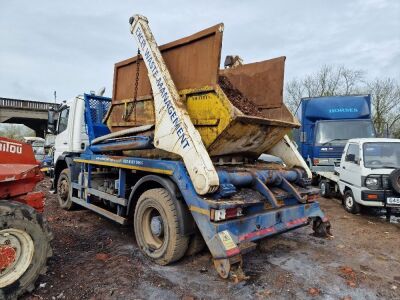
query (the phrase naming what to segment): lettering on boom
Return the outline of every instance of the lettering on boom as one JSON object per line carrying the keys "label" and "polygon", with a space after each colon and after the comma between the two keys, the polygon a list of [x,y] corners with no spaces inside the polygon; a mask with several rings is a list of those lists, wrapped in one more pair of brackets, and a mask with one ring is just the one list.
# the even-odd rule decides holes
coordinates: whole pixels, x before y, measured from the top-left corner
{"label": "lettering on boom", "polygon": [[178,137],[178,141],[180,141],[180,146],[184,149],[190,146],[188,138],[185,132],[180,119],[173,104],[167,87],[155,61],[149,48],[144,37],[144,34],[140,26],[138,26],[135,32],[137,38],[141,49],[141,52],[145,54],[143,57],[147,64],[148,70],[151,75],[152,75],[156,82],[157,88],[163,100],[163,109],[166,109],[170,118],[171,123],[174,128],[175,133]]}
{"label": "lettering on boom", "polygon": [[0,141],[0,152],[6,152],[18,154],[22,154],[22,144],[12,142],[4,141]]}

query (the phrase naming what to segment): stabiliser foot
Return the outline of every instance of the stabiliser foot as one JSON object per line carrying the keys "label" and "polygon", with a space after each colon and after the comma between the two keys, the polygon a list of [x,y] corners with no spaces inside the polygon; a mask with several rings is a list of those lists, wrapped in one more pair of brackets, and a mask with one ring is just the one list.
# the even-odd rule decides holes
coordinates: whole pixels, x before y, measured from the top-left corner
{"label": "stabiliser foot", "polygon": [[229,279],[236,283],[249,279],[249,276],[246,276],[243,271],[242,266],[242,255],[238,255],[233,257],[224,259],[214,259],[214,265],[216,269],[216,270],[221,277],[225,279]]}
{"label": "stabiliser foot", "polygon": [[320,218],[319,217],[313,220],[313,227],[314,235],[317,237],[328,238],[332,238],[333,236],[331,232],[331,225],[329,221],[324,221]]}

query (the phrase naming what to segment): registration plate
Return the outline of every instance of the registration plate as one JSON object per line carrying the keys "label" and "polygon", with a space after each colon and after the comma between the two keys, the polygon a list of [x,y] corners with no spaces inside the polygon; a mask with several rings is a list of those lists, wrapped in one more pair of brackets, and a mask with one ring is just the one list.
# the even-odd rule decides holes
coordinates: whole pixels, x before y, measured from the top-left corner
{"label": "registration plate", "polygon": [[400,198],[390,197],[388,197],[387,200],[387,204],[393,204],[400,205]]}

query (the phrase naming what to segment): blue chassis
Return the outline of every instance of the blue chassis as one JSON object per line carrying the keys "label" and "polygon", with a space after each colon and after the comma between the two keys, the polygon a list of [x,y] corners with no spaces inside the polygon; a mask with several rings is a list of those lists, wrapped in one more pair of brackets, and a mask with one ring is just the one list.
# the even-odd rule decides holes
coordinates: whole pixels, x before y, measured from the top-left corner
{"label": "blue chassis", "polygon": [[[149,159],[133,157],[100,155],[85,153],[74,159],[81,162],[81,171],[86,170],[88,174],[88,180],[90,188],[91,169],[93,165],[115,167],[119,170],[119,181],[118,195],[120,199],[125,197],[126,170],[134,169],[152,174],[158,174],[162,176],[168,176],[178,187],[198,227],[212,254],[214,259],[222,259],[232,257],[241,253],[240,247],[241,243],[255,241],[273,235],[285,232],[309,224],[311,219],[320,218],[324,223],[327,219],[321,209],[318,202],[300,203],[292,199],[288,199],[290,205],[286,205],[256,212],[234,219],[218,222],[211,221],[209,212],[211,208],[221,209],[230,207],[228,201],[221,201],[220,205],[217,199],[206,199],[201,197],[196,193],[183,163],[179,161]],[[79,198],[89,204],[91,198],[83,193],[83,185],[73,182],[76,189],[80,189]],[[227,231],[235,244],[228,247],[222,240],[223,238],[219,233]]]}

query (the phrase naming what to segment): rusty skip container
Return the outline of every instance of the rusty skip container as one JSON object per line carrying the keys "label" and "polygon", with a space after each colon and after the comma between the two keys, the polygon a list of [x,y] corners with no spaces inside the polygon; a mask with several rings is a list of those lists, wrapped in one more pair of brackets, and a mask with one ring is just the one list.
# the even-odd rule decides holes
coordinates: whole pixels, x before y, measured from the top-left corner
{"label": "rusty skip container", "polygon": [[[265,153],[279,141],[293,128],[300,125],[283,103],[283,89],[285,56],[274,59],[242,65],[233,68],[219,69],[222,43],[223,24],[219,24],[194,34],[159,47],[181,97],[181,103],[185,106],[192,121],[202,138],[203,142],[211,157],[230,156],[248,156],[257,157],[261,154]],[[141,56],[139,55],[115,64],[113,88],[112,105],[106,116],[107,125],[113,132],[138,126],[155,124],[153,96],[146,68]],[[142,155],[148,157],[164,157],[169,155],[157,149],[131,151],[129,154]],[[150,130],[147,134],[152,135]]]}

